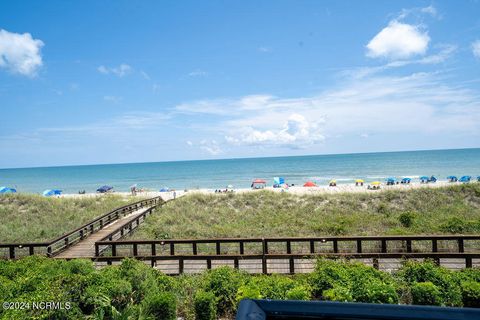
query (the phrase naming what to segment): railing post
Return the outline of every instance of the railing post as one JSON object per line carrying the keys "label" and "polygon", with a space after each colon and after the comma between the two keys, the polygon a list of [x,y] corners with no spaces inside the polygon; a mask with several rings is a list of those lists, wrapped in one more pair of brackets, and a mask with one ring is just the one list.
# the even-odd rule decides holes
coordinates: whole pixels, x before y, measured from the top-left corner
{"label": "railing post", "polygon": [[29,246],[29,255],[34,255],[34,246],[32,245],[33,246]]}
{"label": "railing post", "polygon": [[460,253],[463,253],[464,251],[464,240],[461,238],[459,238],[458,241],[458,249]]}
{"label": "railing post", "polygon": [[95,245],[95,256],[99,256],[99,246],[96,242]]}
{"label": "railing post", "polygon": [[338,253],[338,242],[335,238],[333,241],[333,249],[334,253]]}
{"label": "railing post", "polygon": [[83,239],[84,237],[84,232],[82,228],[79,232],[80,234],[80,239]]}
{"label": "railing post", "polygon": [[362,242],[359,238],[357,241],[357,253],[362,253]]}
{"label": "railing post", "polygon": [[15,248],[14,246],[10,246],[9,249],[9,255],[10,259],[15,259]]}
{"label": "railing post", "polygon": [[234,267],[235,269],[239,269],[239,261],[238,257],[235,257],[234,260]]}
{"label": "railing post", "polygon": [[111,244],[111,246],[112,256],[116,256],[116,244]]}
{"label": "railing post", "polygon": [[313,254],[315,253],[315,244],[314,240],[310,240],[310,253]]}
{"label": "railing post", "polygon": [[242,241],[240,241],[239,246],[239,250],[241,255],[245,254],[244,253],[244,242]]}
{"label": "railing post", "polygon": [[286,242],[286,246],[287,254],[291,254],[291,241],[287,240]]}
{"label": "railing post", "polygon": [[90,226],[90,233],[93,233],[94,231],[94,226],[93,222]]}
{"label": "railing post", "polygon": [[387,242],[384,238],[382,241],[381,239],[381,251],[382,253],[386,253],[387,251]]}
{"label": "railing post", "polygon": [[410,253],[412,252],[412,243],[410,239],[407,239],[406,242],[407,252]]}
{"label": "railing post", "polygon": [[180,257],[179,260],[179,274],[183,274],[184,272],[184,261],[183,257]]}
{"label": "railing post", "polygon": [[138,256],[138,250],[137,243],[134,243],[133,246],[133,254],[134,256]]}
{"label": "railing post", "polygon": [[155,242],[152,242],[151,245],[151,254],[152,256],[156,256],[156,246]]}
{"label": "railing post", "polygon": [[263,274],[267,274],[268,272],[267,267],[267,263],[266,254],[268,254],[268,246],[267,242],[263,237],[262,240],[262,249],[263,247],[262,254],[262,272]]}
{"label": "railing post", "polygon": [[100,222],[100,229],[104,228],[103,227],[103,219],[101,219]]}
{"label": "railing post", "polygon": [[49,258],[52,254],[52,248],[53,247],[49,246],[47,248],[47,255]]}
{"label": "railing post", "polygon": [[472,259],[471,257],[467,257],[466,256],[465,261],[466,268],[472,268]]}
{"label": "railing post", "polygon": [[207,258],[207,269],[210,270],[212,269],[211,259],[209,258]]}
{"label": "railing post", "polygon": [[379,259],[377,258],[373,258],[373,267],[378,270],[379,268]]}
{"label": "railing post", "polygon": [[294,258],[290,257],[289,260],[289,270],[290,274],[294,274],[295,272],[295,267]]}
{"label": "railing post", "polygon": [[197,244],[198,243],[194,242],[192,244],[192,249],[193,255],[197,255]]}
{"label": "railing post", "polygon": [[64,240],[65,247],[68,247],[69,245],[69,239],[67,236]]}
{"label": "railing post", "polygon": [[437,239],[432,239],[432,252],[438,252],[438,244]]}
{"label": "railing post", "polygon": [[175,255],[175,251],[174,244],[172,241],[170,244],[170,255],[173,255],[171,256]]}
{"label": "railing post", "polygon": [[216,254],[219,255],[221,254],[221,250],[220,243],[219,241],[216,241]]}

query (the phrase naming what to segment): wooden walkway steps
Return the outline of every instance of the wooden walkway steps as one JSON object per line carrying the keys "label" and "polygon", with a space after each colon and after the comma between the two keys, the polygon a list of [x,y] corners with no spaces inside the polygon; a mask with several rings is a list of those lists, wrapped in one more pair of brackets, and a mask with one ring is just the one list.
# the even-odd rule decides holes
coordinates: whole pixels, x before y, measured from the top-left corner
{"label": "wooden walkway steps", "polygon": [[62,252],[56,255],[55,258],[69,259],[70,258],[91,258],[95,256],[95,242],[99,241],[103,239],[118,228],[118,227],[136,219],[144,214],[150,208],[141,208],[107,225],[100,230],[88,236],[84,239],[73,245],[69,247]]}

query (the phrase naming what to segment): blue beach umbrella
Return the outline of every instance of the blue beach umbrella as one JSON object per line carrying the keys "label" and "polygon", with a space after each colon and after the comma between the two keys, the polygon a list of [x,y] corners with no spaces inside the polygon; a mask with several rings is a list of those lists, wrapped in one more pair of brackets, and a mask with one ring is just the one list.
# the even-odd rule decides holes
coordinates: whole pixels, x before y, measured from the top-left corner
{"label": "blue beach umbrella", "polygon": [[471,178],[471,176],[463,176],[458,180],[461,182],[470,182]]}
{"label": "blue beach umbrella", "polygon": [[451,176],[453,175],[447,177],[447,179],[451,182],[455,182],[459,179],[455,176]]}
{"label": "blue beach umbrella", "polygon": [[105,193],[113,189],[113,187],[106,185],[105,185],[101,187],[96,190],[97,192],[101,193]]}
{"label": "blue beach umbrella", "polygon": [[408,177],[404,177],[404,179],[403,177],[401,181],[405,183],[406,182],[410,182],[411,180],[412,179]]}
{"label": "blue beach umbrella", "polygon": [[477,181],[479,181],[480,183],[480,176],[477,176]]}
{"label": "blue beach umbrella", "polygon": [[168,187],[164,187],[160,189],[160,192],[169,192],[169,188]]}
{"label": "blue beach umbrella", "polygon": [[53,189],[48,189],[43,192],[43,196],[50,196],[61,195],[62,191],[63,190]]}
{"label": "blue beach umbrella", "polygon": [[395,182],[397,179],[394,177],[389,177],[385,180],[388,182]]}
{"label": "blue beach umbrella", "polygon": [[3,186],[4,187],[0,187],[0,194],[12,193],[16,193],[16,189]]}
{"label": "blue beach umbrella", "polygon": [[426,176],[422,176],[419,178],[421,182],[428,182],[429,179],[430,178]]}

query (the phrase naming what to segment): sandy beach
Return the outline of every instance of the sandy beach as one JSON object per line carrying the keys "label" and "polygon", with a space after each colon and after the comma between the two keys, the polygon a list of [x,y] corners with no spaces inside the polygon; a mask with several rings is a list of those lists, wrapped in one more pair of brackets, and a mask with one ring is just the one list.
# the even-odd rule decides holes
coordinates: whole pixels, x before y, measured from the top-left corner
{"label": "sandy beach", "polygon": [[[409,184],[403,184],[387,185],[384,183],[381,184],[380,189],[374,190],[368,189],[368,184],[364,184],[363,186],[356,186],[353,184],[340,184],[334,187],[328,186],[305,187],[301,186],[292,186],[287,189],[281,188],[275,188],[268,186],[263,189],[239,188],[234,188],[232,192],[236,193],[257,192],[264,190],[275,192],[286,192],[299,195],[318,194],[351,193],[370,193],[383,192],[389,190],[407,190],[423,188],[435,188],[455,185],[459,185],[462,183],[458,182],[438,181],[434,183],[427,183],[413,182]],[[153,191],[144,191],[142,192],[137,192],[136,197],[148,198],[160,196],[165,200],[169,200],[174,198],[174,191],[165,192]],[[179,190],[175,190],[175,196],[180,197],[189,194],[199,193],[202,194],[216,194],[221,195],[226,193],[224,192],[217,193],[214,189],[199,188],[201,189]],[[59,197],[73,197],[77,198],[84,197],[100,197],[107,194],[95,193],[87,193],[85,194],[64,194]],[[126,197],[132,197],[131,192],[117,192],[107,193]],[[226,189],[220,189],[223,191]]]}

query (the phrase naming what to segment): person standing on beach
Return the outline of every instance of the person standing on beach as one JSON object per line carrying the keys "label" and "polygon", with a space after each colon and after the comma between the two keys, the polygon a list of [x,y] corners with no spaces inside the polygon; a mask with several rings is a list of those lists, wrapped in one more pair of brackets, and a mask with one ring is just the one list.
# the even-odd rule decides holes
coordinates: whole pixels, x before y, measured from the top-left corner
{"label": "person standing on beach", "polygon": [[173,199],[176,199],[176,192],[174,189],[173,194]]}

